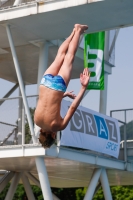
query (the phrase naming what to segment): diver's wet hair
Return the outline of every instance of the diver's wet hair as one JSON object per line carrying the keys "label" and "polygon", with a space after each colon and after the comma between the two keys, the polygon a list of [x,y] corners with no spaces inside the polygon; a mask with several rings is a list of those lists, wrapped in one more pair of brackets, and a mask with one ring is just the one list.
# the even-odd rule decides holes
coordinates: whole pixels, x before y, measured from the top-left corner
{"label": "diver's wet hair", "polygon": [[40,130],[40,134],[38,140],[39,138],[39,142],[43,145],[41,146],[45,148],[50,148],[50,147],[53,143],[54,145],[55,139],[52,138],[51,134],[46,134],[46,132],[43,132],[41,128]]}

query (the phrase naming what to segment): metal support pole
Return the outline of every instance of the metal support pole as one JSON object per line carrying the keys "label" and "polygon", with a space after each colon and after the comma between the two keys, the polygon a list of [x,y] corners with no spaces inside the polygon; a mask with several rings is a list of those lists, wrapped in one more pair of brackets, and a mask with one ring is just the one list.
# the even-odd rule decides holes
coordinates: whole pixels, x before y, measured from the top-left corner
{"label": "metal support pole", "polygon": [[19,100],[18,113],[18,144],[22,144],[22,100],[21,95],[22,97],[21,92],[19,87],[19,98],[20,96]]}
{"label": "metal support pole", "polygon": [[9,189],[7,194],[5,198],[5,200],[13,199],[14,194],[16,190],[18,183],[20,179],[21,173],[16,173],[14,176],[14,177],[12,181]]}
{"label": "metal support pole", "polygon": [[27,177],[33,182],[40,188],[41,188],[39,180],[35,177],[29,172],[24,172]]}
{"label": "metal support pole", "polygon": [[42,157],[36,157],[36,164],[38,172],[40,182],[42,190],[43,196],[45,200],[53,200],[52,194],[49,181],[47,172],[46,167],[44,162],[44,158]]}
{"label": "metal support pole", "polygon": [[30,129],[32,137],[34,143],[36,142],[35,137],[33,125],[31,117],[30,112],[28,105],[27,99],[25,94],[24,85],[22,78],[22,77],[18,61],[15,49],[13,42],[13,41],[9,25],[6,25],[6,28],[9,42],[12,54],[15,67],[18,79],[19,84],[21,91],[22,95],[25,108],[25,109],[27,116]]}
{"label": "metal support pole", "polygon": [[15,0],[15,4],[14,2],[13,6],[16,6],[22,3],[22,0]]}
{"label": "metal support pole", "polygon": [[96,187],[93,197],[95,196],[98,191],[101,187],[101,183],[100,180]]}
{"label": "metal support pole", "polygon": [[57,145],[59,148],[60,145],[61,133],[59,130],[57,133],[57,137],[56,135],[57,139]]}
{"label": "metal support pole", "polygon": [[13,177],[15,173],[14,172],[10,172],[2,181],[1,179],[0,186],[0,194],[3,190]]}
{"label": "metal support pole", "polygon": [[100,93],[100,101],[99,112],[103,114],[106,114],[107,102],[107,93],[108,79],[108,74],[106,73],[104,73],[104,90],[101,90]]}
{"label": "metal support pole", "polygon": [[[99,111],[101,113],[106,114],[107,100],[107,91],[108,77],[107,73],[104,72],[104,90],[101,90],[100,92],[100,96]],[[108,61],[109,59],[109,31],[106,31],[105,34],[105,41],[104,56],[104,60]]]}
{"label": "metal support pole", "polygon": [[38,74],[37,83],[37,95],[39,92],[39,88],[42,77],[48,66],[48,55],[49,43],[47,42],[45,42],[40,45],[39,60]]}
{"label": "metal support pole", "polygon": [[[37,83],[37,94],[39,94],[39,88],[42,77],[48,66],[48,55],[49,43],[47,42],[45,42],[40,45],[39,60],[38,74]],[[40,126],[39,128],[36,124],[35,127],[35,136],[38,137],[40,129]]]}
{"label": "metal support pole", "polygon": [[112,44],[109,51],[109,56],[111,56],[113,49],[115,45],[116,40],[118,36],[120,29],[117,29],[113,40],[112,43]]}
{"label": "metal support pole", "polygon": [[95,192],[95,189],[98,182],[99,178],[101,174],[102,169],[97,169],[94,173],[89,185],[88,189],[84,198],[84,200],[92,200],[94,192]]}
{"label": "metal support pole", "polygon": [[124,124],[124,161],[127,162],[127,144],[126,131],[126,124]]}
{"label": "metal support pole", "polygon": [[112,200],[112,197],[109,184],[106,171],[107,170],[103,169],[101,174],[100,179],[104,194],[105,200]]}
{"label": "metal support pole", "polygon": [[[39,180],[30,173],[29,172],[25,172],[25,174],[31,181],[32,179],[32,183],[33,182],[40,188],[41,188]],[[61,200],[53,194],[52,193],[53,199],[54,200]]]}
{"label": "metal support pole", "polygon": [[14,135],[14,145],[17,145],[18,143],[18,129],[16,127]]}
{"label": "metal support pole", "polygon": [[23,174],[22,173],[22,178],[21,176],[24,186],[28,199],[29,200],[35,200],[35,198],[30,185],[28,178]]}
{"label": "metal support pole", "polygon": [[124,161],[127,162],[127,143],[126,130],[127,121],[126,116],[126,109],[124,112],[125,117],[124,115],[125,120],[124,129]]}
{"label": "metal support pole", "polygon": [[25,143],[25,112],[24,103],[22,106],[22,145],[26,144]]}
{"label": "metal support pole", "polygon": [[[53,200],[53,199],[50,186],[48,176],[46,169],[46,167],[44,162],[44,158],[40,157],[36,157],[36,164],[38,172],[40,182],[42,190],[43,196],[45,200]],[[38,78],[37,83],[37,94],[38,94],[40,82],[43,75],[47,68],[48,62],[48,48],[49,44],[47,42],[42,44],[41,44],[40,48],[39,61]],[[39,132],[40,128],[39,127],[35,125],[35,135],[37,136]]]}

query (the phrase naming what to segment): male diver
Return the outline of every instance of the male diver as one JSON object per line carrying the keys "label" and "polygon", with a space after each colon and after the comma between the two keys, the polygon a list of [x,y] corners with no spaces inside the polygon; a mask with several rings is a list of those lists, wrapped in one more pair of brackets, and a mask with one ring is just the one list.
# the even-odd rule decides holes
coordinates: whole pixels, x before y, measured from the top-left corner
{"label": "male diver", "polygon": [[[66,127],[80,103],[85,92],[89,81],[90,73],[86,67],[80,75],[81,88],[77,96],[73,95],[73,91],[69,92],[65,92],[69,83],[71,74],[73,61],[79,44],[80,37],[89,27],[85,25],[75,24],[74,28],[71,34],[63,43],[60,47],[58,51],[57,55],[54,61],[51,65],[45,72],[41,81],[39,92],[39,98],[35,112],[34,118],[35,124],[41,128],[40,131],[39,140],[44,148],[48,148],[54,143],[56,136],[57,131],[63,130]],[[63,97],[67,96],[74,99],[64,118],[60,117],[61,102]]]}

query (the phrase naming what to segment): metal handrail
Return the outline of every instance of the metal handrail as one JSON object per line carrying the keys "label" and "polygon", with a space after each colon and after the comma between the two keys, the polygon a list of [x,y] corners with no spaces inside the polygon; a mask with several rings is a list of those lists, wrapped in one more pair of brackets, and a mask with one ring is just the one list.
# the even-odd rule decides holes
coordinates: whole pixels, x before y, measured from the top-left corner
{"label": "metal handrail", "polygon": [[110,113],[120,111],[124,111],[133,110],[133,108],[128,108],[130,109],[121,109],[115,110],[111,110]]}
{"label": "metal handrail", "polygon": [[7,9],[13,7],[15,7],[21,5],[28,4],[34,2],[36,2],[36,0],[23,0],[23,2],[19,3],[16,5],[14,5],[15,1],[16,0],[9,0],[5,1],[0,1],[0,9]]}
{"label": "metal handrail", "polygon": [[4,146],[3,145],[12,135],[17,128],[16,127],[12,130],[13,131],[9,133],[5,139],[1,142],[0,141],[0,146]]}
{"label": "metal handrail", "polygon": [[19,126],[11,124],[4,122],[0,121],[0,124],[8,125],[9,126],[17,127]]}
{"label": "metal handrail", "polygon": [[[5,98],[0,99],[0,101],[10,100],[22,98],[22,96],[18,96],[18,97]],[[26,98],[34,97],[38,97],[38,95],[30,95],[25,97],[28,97]]]}
{"label": "metal handrail", "polygon": [[126,132],[126,122],[124,122],[120,120],[117,121],[121,123],[124,125],[124,161],[127,162],[127,145]]}
{"label": "metal handrail", "polygon": [[[126,163],[127,161],[127,142],[129,142],[129,140],[127,140],[126,131],[127,126],[126,128],[127,122],[127,111],[129,111],[133,110],[133,108],[129,108],[127,109],[122,109],[112,110],[110,111],[110,115],[112,118],[112,114],[116,112],[122,112],[123,110],[124,114],[124,121],[118,120],[118,122],[122,123],[124,126],[124,140],[119,143],[122,145],[122,149],[123,147],[124,146],[124,159]],[[124,142],[124,145],[123,144]]]}
{"label": "metal handrail", "polygon": [[[16,97],[6,98],[2,98],[1,97],[0,102],[3,102],[9,100],[18,100],[22,99],[22,96],[18,96]],[[13,130],[13,131],[9,133],[6,137],[0,144],[1,147],[8,139],[13,133],[14,129]],[[0,121],[0,124],[5,124],[3,125],[11,126],[17,128],[18,128],[18,125],[12,124],[2,121]],[[29,98],[38,98],[38,95],[36,94],[34,95],[30,95],[26,96],[27,100]],[[24,137],[22,133],[22,141]],[[0,106],[2,106],[1,104]],[[24,117],[24,114],[23,115]]]}

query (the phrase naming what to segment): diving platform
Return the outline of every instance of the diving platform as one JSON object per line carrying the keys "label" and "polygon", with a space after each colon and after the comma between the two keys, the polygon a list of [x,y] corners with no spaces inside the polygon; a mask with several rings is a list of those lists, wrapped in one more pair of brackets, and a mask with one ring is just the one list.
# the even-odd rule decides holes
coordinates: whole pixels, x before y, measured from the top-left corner
{"label": "diving platform", "polygon": [[[109,185],[133,185],[133,151],[132,147],[128,147],[126,137],[126,122],[121,122],[124,126],[124,139],[121,146],[118,158],[113,157],[105,154],[83,149],[71,148],[60,145],[60,139],[57,134],[57,142],[49,149],[44,150],[38,142],[37,137],[38,128],[34,128],[31,116],[31,112],[33,113],[37,103],[38,93],[34,97],[27,97],[25,93],[25,85],[37,84],[39,86],[40,81],[44,72],[53,61],[57,53],[58,48],[70,33],[75,23],[87,24],[89,28],[87,33],[91,33],[106,30],[105,61],[105,90],[100,92],[99,112],[106,115],[107,91],[107,76],[111,74],[113,65],[109,62],[109,57],[116,39],[118,31],[109,50],[109,30],[116,29],[132,25],[133,1],[109,0],[58,0],[28,1],[17,0],[13,1],[1,1],[0,8],[0,78],[14,83],[13,87],[0,101],[0,170],[2,170],[0,174],[0,193],[10,181],[11,185],[5,200],[12,199],[18,183],[23,183],[27,194],[28,198],[34,200],[34,197],[29,184],[35,184],[42,188],[43,195],[45,200],[59,199],[51,194],[50,187],[88,187],[84,200],[91,200],[97,186],[101,183],[106,200],[112,200]],[[75,59],[72,75],[72,79],[78,78],[84,67],[83,58],[83,46],[79,45]],[[19,96],[14,98],[9,98],[10,96],[19,86]],[[31,136],[26,145],[26,136],[27,132]],[[25,126],[28,128],[26,133]]]}
{"label": "diving platform", "polygon": [[[28,144],[23,146],[19,145],[7,146],[0,147],[0,153],[1,151],[0,160],[0,169],[4,169],[8,171],[19,172],[24,172],[32,174],[39,182],[39,179],[35,161],[35,156],[39,156],[43,157],[46,166],[51,187],[63,188],[76,187],[88,187],[91,181],[91,179],[95,170],[100,168],[106,168],[108,177],[109,185],[113,186],[118,185],[133,185],[133,164],[129,159],[125,164],[124,160],[117,159],[100,154],[89,151],[83,150],[75,150],[77,149],[53,145],[50,149],[46,150],[42,148],[39,144],[33,145],[35,144]],[[131,148],[127,150],[127,154],[133,154],[133,149]],[[123,156],[123,148],[120,151],[121,156]],[[36,184],[31,180],[30,180],[31,184]]]}

